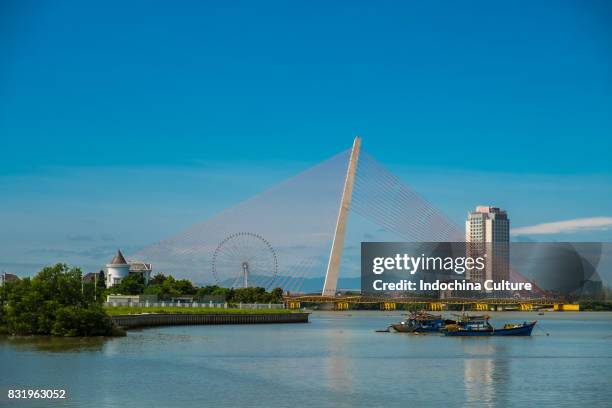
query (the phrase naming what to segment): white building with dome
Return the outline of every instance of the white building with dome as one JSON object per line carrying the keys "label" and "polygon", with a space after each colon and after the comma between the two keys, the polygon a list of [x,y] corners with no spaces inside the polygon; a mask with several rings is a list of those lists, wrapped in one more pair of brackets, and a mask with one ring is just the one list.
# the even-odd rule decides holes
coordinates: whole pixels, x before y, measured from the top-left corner
{"label": "white building with dome", "polygon": [[128,261],[127,262],[120,249],[117,253],[110,262],[111,263],[106,264],[105,275],[106,286],[111,287],[120,283],[122,279],[131,274],[140,274],[144,277],[145,284],[148,284],[152,271],[152,265],[141,261]]}

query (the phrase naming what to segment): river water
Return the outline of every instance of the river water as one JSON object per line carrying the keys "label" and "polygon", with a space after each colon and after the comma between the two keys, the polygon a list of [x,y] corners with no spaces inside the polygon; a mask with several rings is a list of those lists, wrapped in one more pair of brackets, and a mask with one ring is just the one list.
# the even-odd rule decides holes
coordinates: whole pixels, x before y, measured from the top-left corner
{"label": "river water", "polygon": [[[418,335],[374,332],[400,319],[400,312],[315,312],[309,324],[210,326],[177,326],[130,331],[127,337],[107,339],[0,338],[0,405],[20,407],[39,406],[92,407],[353,407],[462,406],[505,407],[546,406],[612,406],[612,313],[548,313],[541,317],[533,313],[493,313],[492,323],[497,326],[509,321],[540,320],[531,338],[453,338],[436,335]],[[66,389],[68,399],[55,401],[7,400],[8,389]]]}

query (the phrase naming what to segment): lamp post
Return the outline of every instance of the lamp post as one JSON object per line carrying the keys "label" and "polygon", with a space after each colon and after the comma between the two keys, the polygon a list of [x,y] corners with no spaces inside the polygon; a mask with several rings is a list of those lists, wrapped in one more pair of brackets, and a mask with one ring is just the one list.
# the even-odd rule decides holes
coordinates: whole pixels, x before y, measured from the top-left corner
{"label": "lamp post", "polygon": [[98,274],[96,273],[95,272],[94,279],[94,302],[97,302],[97,278]]}
{"label": "lamp post", "polygon": [[2,301],[0,304],[2,306],[4,306],[6,297],[6,272],[4,271],[2,271],[1,275],[0,273],[0,278],[2,278]]}

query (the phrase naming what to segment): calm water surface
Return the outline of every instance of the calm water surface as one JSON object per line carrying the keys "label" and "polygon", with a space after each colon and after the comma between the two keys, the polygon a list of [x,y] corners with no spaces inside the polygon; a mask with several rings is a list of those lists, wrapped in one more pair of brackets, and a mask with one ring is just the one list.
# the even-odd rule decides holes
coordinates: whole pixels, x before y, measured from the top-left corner
{"label": "calm water surface", "polygon": [[[374,332],[401,318],[400,313],[378,312],[320,312],[312,315],[310,324],[231,326],[180,326],[131,331],[127,337],[111,339],[0,339],[0,405],[20,407],[42,406],[93,407],[293,407],[517,406],[612,406],[612,313],[547,313],[544,317],[531,313],[493,313],[494,326],[506,321],[540,320],[531,338],[448,338],[435,335],[416,335]],[[68,399],[63,401],[7,401],[7,390],[13,388],[67,389]]]}

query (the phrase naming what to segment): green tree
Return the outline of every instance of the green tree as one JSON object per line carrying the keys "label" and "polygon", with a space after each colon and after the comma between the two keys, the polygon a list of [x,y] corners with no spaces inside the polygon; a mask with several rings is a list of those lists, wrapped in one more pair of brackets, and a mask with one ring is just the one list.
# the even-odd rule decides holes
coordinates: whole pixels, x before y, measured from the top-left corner
{"label": "green tree", "polygon": [[152,277],[149,282],[149,285],[161,285],[166,280],[166,276],[162,273],[158,273]]}
{"label": "green tree", "polygon": [[203,287],[202,287],[197,290],[197,292],[198,296],[215,295],[228,295],[229,292],[233,292],[233,289],[221,287],[217,285],[211,285]]}
{"label": "green tree", "polygon": [[145,284],[144,277],[140,274],[130,274],[122,279],[120,283],[114,286],[110,289],[113,294],[132,295],[136,295],[143,294],[145,288]]}
{"label": "green tree", "polygon": [[81,271],[77,268],[71,268],[64,264],[57,264],[51,267],[47,267],[42,270],[32,279],[26,278],[11,284],[8,291],[6,304],[3,312],[5,324],[8,332],[12,334],[28,335],[33,334],[49,334],[65,336],[90,335],[109,335],[112,331],[112,323],[100,305],[84,294],[84,287],[82,290]]}
{"label": "green tree", "polygon": [[276,288],[272,290],[270,294],[271,298],[270,302],[275,303],[282,303],[283,299],[283,292],[282,288]]}
{"label": "green tree", "polygon": [[192,295],[196,294],[197,289],[193,286],[192,282],[186,279],[181,279],[183,280],[176,280],[174,283],[174,289],[180,293],[182,295]]}
{"label": "green tree", "polygon": [[266,292],[265,288],[259,287],[251,287],[247,288],[235,288],[228,301],[234,303],[276,303],[282,301],[282,289],[277,288],[270,293]]}
{"label": "green tree", "polygon": [[[176,280],[171,276],[166,276],[162,274],[158,274],[152,279],[147,287],[144,291],[144,295],[145,294],[157,295],[159,300],[168,300],[174,297],[180,296],[181,292],[176,288]],[[191,285],[191,282],[187,281],[190,285]],[[165,279],[161,280],[162,276]]]}
{"label": "green tree", "polygon": [[81,308],[73,306],[65,306],[58,309],[56,313],[56,318],[50,333],[57,336],[92,336],[105,335],[111,333],[112,329],[112,323],[110,319],[106,314],[100,305],[95,305],[89,308]]}
{"label": "green tree", "polygon": [[201,299],[207,296],[217,296],[221,297],[226,301],[233,297],[233,289],[229,288],[224,288],[217,285],[211,285],[203,287],[197,289],[196,296]]}

